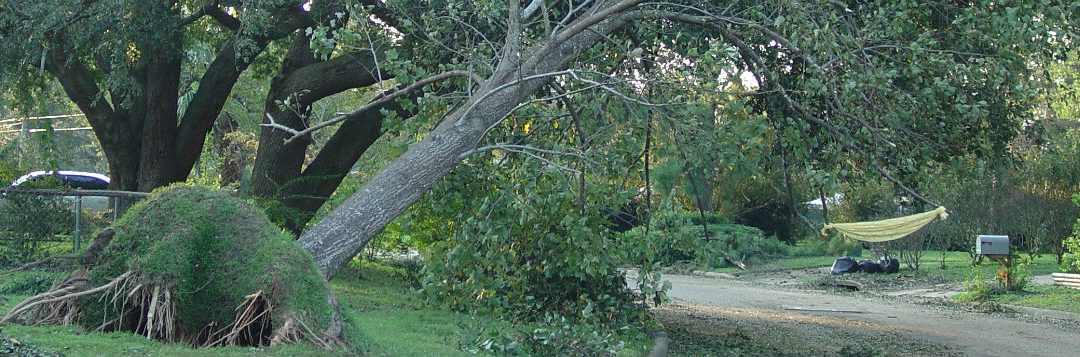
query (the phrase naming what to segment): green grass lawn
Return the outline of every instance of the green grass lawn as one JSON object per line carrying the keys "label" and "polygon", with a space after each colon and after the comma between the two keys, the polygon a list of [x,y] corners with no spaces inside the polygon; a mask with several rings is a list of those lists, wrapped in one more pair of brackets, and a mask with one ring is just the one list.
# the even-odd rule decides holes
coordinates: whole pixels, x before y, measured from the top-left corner
{"label": "green grass lawn", "polygon": [[[941,269],[941,255],[939,251],[928,251],[924,256],[920,273],[935,276],[939,276],[945,280],[952,281],[964,281],[972,275],[971,257],[965,252],[949,252],[945,258],[945,269]],[[1031,276],[1044,275],[1059,271],[1059,267],[1054,256],[1050,254],[1045,254],[1035,258],[1029,266]],[[978,266],[982,269],[996,269],[1002,266],[997,262],[984,258]],[[1026,255],[1022,258],[1027,259]]]}
{"label": "green grass lawn", "polygon": [[1024,291],[992,296],[992,300],[999,303],[1071,312],[1076,313],[1080,313],[1080,290],[1058,286],[1032,286]]}
{"label": "green grass lawn", "polygon": [[[925,251],[921,260],[920,269],[915,270],[901,262],[900,273],[931,283],[961,283],[973,277],[975,268],[981,270],[984,276],[993,276],[995,271],[1002,266],[997,262],[984,258],[976,268],[972,266],[970,256],[965,252],[948,252],[943,256],[940,251]],[[1028,285],[1024,291],[993,295],[990,300],[1000,303],[1080,313],[1080,290],[1054,286],[1042,286]],[[830,267],[836,256],[811,256],[773,259],[763,263],[754,264],[746,271],[731,266],[712,270],[740,276],[783,271]],[[1053,254],[1045,254],[1035,258],[1027,267],[1029,276],[1047,275],[1061,270]],[[896,280],[893,275],[859,276],[859,281],[868,284],[883,282],[887,285],[892,280]],[[683,271],[697,269],[694,265],[679,267]],[[863,256],[855,259],[872,259],[865,250]],[[818,277],[809,279],[811,284]]]}
{"label": "green grass lawn", "polygon": [[[203,349],[195,349],[180,345],[162,343],[128,333],[89,333],[76,326],[38,326],[4,325],[0,329],[3,335],[48,351],[63,353],[68,356],[339,356],[359,354],[377,356],[464,356],[472,354],[459,349],[473,330],[483,328],[489,332],[513,328],[509,323],[488,317],[450,312],[429,307],[411,291],[408,281],[401,269],[370,264],[360,267],[353,265],[340,273],[332,282],[345,318],[345,336],[353,345],[352,349],[330,353],[308,345],[298,345],[267,348],[226,347]],[[12,275],[0,277],[0,292],[5,287],[10,288],[31,276],[38,281],[43,272],[22,272]],[[5,301],[0,307],[0,313],[4,313],[27,297],[29,294],[3,294]]]}
{"label": "green grass lawn", "polygon": [[[942,256],[940,251],[929,250],[924,252],[918,270],[914,270],[901,261],[900,273],[935,278],[939,280],[961,282],[969,278],[972,272],[971,257],[965,252],[948,252],[944,257],[944,270],[941,266]],[[792,257],[772,259],[756,264],[751,264],[749,270],[741,270],[735,267],[725,267],[710,270],[740,275],[781,271],[830,267],[837,256],[824,256]],[[1036,258],[1030,266],[1032,276],[1039,275],[1044,275],[1059,271],[1059,267],[1053,255],[1045,254]],[[1000,266],[997,262],[987,259],[983,259],[979,266],[985,269],[995,269]],[[862,255],[853,257],[857,260],[867,259],[874,260],[867,250]]]}
{"label": "green grass lawn", "polygon": [[366,263],[362,269],[352,265],[331,282],[342,308],[353,328],[346,331],[346,337],[361,349],[364,354],[375,356],[468,356],[473,354],[458,349],[458,347],[470,343],[465,337],[482,328],[488,330],[509,330],[513,328],[510,323],[488,317],[457,313],[431,308],[411,291],[411,287],[402,269]]}

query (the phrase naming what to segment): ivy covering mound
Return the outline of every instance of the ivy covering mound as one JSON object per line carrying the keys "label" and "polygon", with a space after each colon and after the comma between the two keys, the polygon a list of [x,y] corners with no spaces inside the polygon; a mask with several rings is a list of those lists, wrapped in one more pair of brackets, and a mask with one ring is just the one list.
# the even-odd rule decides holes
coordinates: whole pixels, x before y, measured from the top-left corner
{"label": "ivy covering mound", "polygon": [[82,258],[82,266],[49,291],[31,298],[12,309],[1,321],[31,324],[80,324],[95,331],[131,331],[151,338],[202,346],[234,345],[261,346],[307,341],[328,349],[340,343],[341,325],[335,299],[312,258],[261,213],[242,201],[219,192],[187,185],[174,185],[157,191],[131,209],[110,229],[100,234]]}

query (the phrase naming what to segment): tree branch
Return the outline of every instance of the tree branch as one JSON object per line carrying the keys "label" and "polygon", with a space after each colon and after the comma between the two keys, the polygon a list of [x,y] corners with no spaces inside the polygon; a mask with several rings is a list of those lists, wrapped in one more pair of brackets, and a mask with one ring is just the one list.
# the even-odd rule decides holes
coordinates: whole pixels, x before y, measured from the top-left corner
{"label": "tree branch", "polygon": [[458,156],[460,160],[477,153],[495,150],[500,150],[504,151],[524,154],[556,167],[579,175],[580,171],[555,162],[534,153],[535,152],[561,156],[570,156],[583,159],[587,158],[582,153],[569,152],[565,152],[536,148],[526,145],[504,144],[497,144],[477,148],[464,152]]}
{"label": "tree branch", "polygon": [[266,127],[277,129],[293,134],[290,138],[285,140],[286,145],[291,144],[294,140],[318,130],[348,119],[372,108],[395,99],[410,92],[421,88],[429,84],[457,77],[464,77],[476,82],[483,81],[476,74],[469,71],[456,70],[446,72],[415,82],[404,88],[397,90],[348,113],[333,118],[299,131],[276,123],[271,116],[266,114],[271,123],[259,125]]}
{"label": "tree branch", "polygon": [[55,48],[48,51],[48,59],[44,64],[44,69],[51,73],[57,78],[66,94],[80,109],[86,116],[91,125],[95,127],[98,137],[102,137],[105,123],[114,113],[114,108],[102,97],[102,93],[89,69],[79,60],[69,57],[64,49]]}
{"label": "tree branch", "polygon": [[[202,151],[206,135],[212,127],[228,98],[240,75],[253,62],[249,59],[240,58],[236,47],[245,34],[236,33],[231,40],[220,48],[217,55],[199,80],[199,86],[178,125],[176,147],[179,174],[184,177],[194,165]],[[310,15],[291,8],[275,8],[275,13],[284,12],[282,20],[270,31],[264,34],[255,34],[251,38],[259,52],[263,51],[270,42],[282,38],[311,23]],[[226,21],[223,25],[227,27],[235,25],[234,31],[239,32],[240,26],[239,22],[232,24],[227,21],[237,20],[226,14],[216,6],[216,2],[206,7],[208,14],[212,17],[224,15],[216,18],[219,22]]]}
{"label": "tree branch", "polygon": [[584,18],[578,20],[557,34],[552,42],[552,46],[556,46],[591,27],[611,17],[645,1],[643,0],[624,0],[614,5],[608,7],[603,10]]}
{"label": "tree branch", "polygon": [[204,7],[205,11],[205,14],[214,19],[217,23],[230,30],[235,32],[240,30],[241,24],[240,20],[226,13],[215,4],[215,5]]}

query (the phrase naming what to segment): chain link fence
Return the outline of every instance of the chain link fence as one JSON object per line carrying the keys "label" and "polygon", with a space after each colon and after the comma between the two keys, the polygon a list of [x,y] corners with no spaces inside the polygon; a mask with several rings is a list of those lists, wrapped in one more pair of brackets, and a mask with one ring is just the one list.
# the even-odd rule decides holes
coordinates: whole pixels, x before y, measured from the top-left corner
{"label": "chain link fence", "polygon": [[112,223],[122,211],[148,194],[140,192],[87,190],[71,190],[0,188],[0,266],[6,266],[60,253],[80,251],[85,241],[92,239],[92,234]]}

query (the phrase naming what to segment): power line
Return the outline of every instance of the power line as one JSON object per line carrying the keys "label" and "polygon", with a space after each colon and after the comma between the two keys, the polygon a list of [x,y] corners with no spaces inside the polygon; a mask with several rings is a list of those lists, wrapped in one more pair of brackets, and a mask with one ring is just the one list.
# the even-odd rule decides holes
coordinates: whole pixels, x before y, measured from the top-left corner
{"label": "power line", "polygon": [[64,114],[62,115],[39,116],[35,117],[26,117],[16,118],[0,119],[0,124],[6,124],[14,122],[18,122],[30,120],[36,120],[57,119],[77,117],[82,117],[86,115],[82,114]]}
{"label": "power line", "polygon": [[[51,130],[57,132],[66,131],[77,131],[92,130],[92,127],[75,127],[73,128],[56,128]],[[30,129],[28,133],[34,133],[45,132],[50,129]],[[5,130],[0,132],[0,134],[13,133],[17,133],[21,130]]]}

